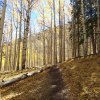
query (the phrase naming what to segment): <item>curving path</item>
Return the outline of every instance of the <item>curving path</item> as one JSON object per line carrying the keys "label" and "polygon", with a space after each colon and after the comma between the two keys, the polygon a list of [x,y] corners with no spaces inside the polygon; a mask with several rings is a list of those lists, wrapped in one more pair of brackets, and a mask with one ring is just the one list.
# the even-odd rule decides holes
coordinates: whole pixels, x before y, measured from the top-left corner
{"label": "curving path", "polygon": [[1,96],[2,100],[67,100],[63,90],[64,85],[61,72],[59,67],[55,66],[54,66],[50,68],[41,73],[26,79],[19,82],[15,83],[8,87],[2,88],[1,91]]}

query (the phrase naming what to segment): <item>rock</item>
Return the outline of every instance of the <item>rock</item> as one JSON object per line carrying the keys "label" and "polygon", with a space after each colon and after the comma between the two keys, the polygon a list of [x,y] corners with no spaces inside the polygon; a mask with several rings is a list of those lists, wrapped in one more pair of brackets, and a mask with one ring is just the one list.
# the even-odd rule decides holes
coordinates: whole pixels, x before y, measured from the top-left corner
{"label": "rock", "polygon": [[58,86],[56,85],[52,85],[51,88],[56,88]]}

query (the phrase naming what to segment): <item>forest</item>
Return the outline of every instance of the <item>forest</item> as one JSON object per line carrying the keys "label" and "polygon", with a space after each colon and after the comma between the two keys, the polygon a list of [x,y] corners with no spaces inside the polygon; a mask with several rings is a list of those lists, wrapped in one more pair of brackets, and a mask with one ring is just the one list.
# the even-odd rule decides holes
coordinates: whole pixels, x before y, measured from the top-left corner
{"label": "forest", "polygon": [[0,100],[99,100],[100,96],[100,0],[0,0]]}

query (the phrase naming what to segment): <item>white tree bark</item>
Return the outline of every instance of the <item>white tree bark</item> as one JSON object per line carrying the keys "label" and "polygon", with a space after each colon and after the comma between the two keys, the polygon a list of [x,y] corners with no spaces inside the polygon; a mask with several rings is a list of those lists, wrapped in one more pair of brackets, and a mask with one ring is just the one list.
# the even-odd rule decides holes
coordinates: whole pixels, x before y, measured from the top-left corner
{"label": "white tree bark", "polygon": [[[4,24],[5,14],[6,10],[6,6],[7,0],[4,0],[4,3],[1,16],[0,19],[0,68],[2,65],[2,37]],[[1,71],[1,67],[0,69]]]}

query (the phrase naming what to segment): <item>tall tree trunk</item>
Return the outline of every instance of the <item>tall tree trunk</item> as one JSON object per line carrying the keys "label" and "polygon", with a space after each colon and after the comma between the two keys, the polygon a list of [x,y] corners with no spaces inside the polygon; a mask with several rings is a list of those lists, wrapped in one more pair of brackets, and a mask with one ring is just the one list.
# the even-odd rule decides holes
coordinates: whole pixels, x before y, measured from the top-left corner
{"label": "tall tree trunk", "polygon": [[51,29],[50,36],[51,34],[50,41],[51,41],[50,44],[50,50],[51,48],[50,53],[50,62],[52,65],[52,39],[53,41],[52,36],[53,35],[52,32],[53,32],[52,29],[52,15],[53,17],[52,11],[52,7],[51,10]]}
{"label": "tall tree trunk", "polygon": [[65,23],[66,25],[65,20],[65,10],[63,6],[64,19],[63,28],[64,26],[63,31],[63,36],[62,49],[62,61],[65,61],[65,34],[66,30],[65,32],[66,28],[66,27]]}
{"label": "tall tree trunk", "polygon": [[[6,48],[6,54],[4,66],[4,70],[7,71],[9,70],[9,61],[8,63],[9,59],[9,49],[8,44],[9,46],[8,41],[7,39],[6,43],[7,41],[6,46],[7,50]],[[8,28],[7,30],[7,38],[8,36]]]}
{"label": "tall tree trunk", "polygon": [[16,58],[17,54],[17,39],[18,27],[18,23],[17,21],[16,32],[16,36],[15,40],[14,53],[14,59],[13,66],[13,70],[16,70],[16,66],[17,56]]}
{"label": "tall tree trunk", "polygon": [[[51,38],[51,34],[50,34],[51,32],[50,32],[50,28],[48,34],[47,34],[47,64],[51,64],[51,58],[50,57],[51,56],[51,51],[50,50],[51,45],[50,42],[52,41],[50,39]],[[50,32],[50,33],[49,32]]]}
{"label": "tall tree trunk", "polygon": [[62,20],[61,9],[61,5],[60,0],[59,1],[59,61],[61,64],[62,60]]}
{"label": "tall tree trunk", "polygon": [[[90,24],[91,34],[92,46],[93,50],[93,54],[96,54],[96,47],[95,38],[94,35],[95,37],[94,28],[93,24],[94,26],[93,21],[94,20],[91,20]],[[93,15],[92,8],[92,1],[90,0],[90,4],[91,14],[90,13],[91,19],[92,19],[92,13]]]}
{"label": "tall tree trunk", "polygon": [[56,17],[55,4],[55,0],[53,0],[53,5],[54,17],[54,48],[52,49],[54,49],[53,53],[54,51],[53,56],[54,54],[53,60],[54,64],[57,64],[57,39],[56,26]]}
{"label": "tall tree trunk", "polygon": [[100,57],[100,0],[97,0],[97,46],[98,54]]}
{"label": "tall tree trunk", "polygon": [[32,67],[32,38],[31,27],[30,30],[30,35],[29,40],[30,44],[29,49],[30,53],[29,51],[30,56],[29,54],[30,57],[30,61],[29,59],[30,63],[30,67]]}
{"label": "tall tree trunk", "polygon": [[84,4],[84,0],[81,0],[81,5],[82,17],[82,22],[83,28],[84,40],[84,56],[87,56],[88,48],[88,41],[86,40],[88,40],[87,37],[86,31],[85,20],[85,13]]}
{"label": "tall tree trunk", "polygon": [[46,39],[45,26],[45,19],[44,12],[44,8],[43,10],[43,65],[47,64],[46,63],[46,46],[45,48],[46,43]]}
{"label": "tall tree trunk", "polygon": [[21,1],[21,5],[20,18],[19,29],[19,33],[18,46],[18,53],[17,66],[17,70],[19,70],[19,66],[20,58],[20,54],[21,42],[21,38],[22,26],[22,0]]}
{"label": "tall tree trunk", "polygon": [[36,59],[35,55],[36,53],[34,48],[34,67],[36,66],[35,62],[36,64]]}
{"label": "tall tree trunk", "polygon": [[79,41],[80,37],[79,24],[79,15],[77,18],[77,33],[78,45],[77,43],[78,47],[78,53],[77,51],[78,55],[77,55],[79,58],[80,54],[80,45]]}
{"label": "tall tree trunk", "polygon": [[4,65],[4,71],[8,71],[9,66],[8,61],[8,55],[9,57],[8,53],[9,55],[8,51],[9,53],[8,46],[8,42],[6,45],[7,50],[6,51],[6,55],[5,59],[6,57]]}
{"label": "tall tree trunk", "polygon": [[25,69],[26,58],[27,44],[28,33],[29,33],[30,19],[31,9],[30,8],[31,2],[28,2],[28,8],[26,14],[26,18],[27,16],[26,21],[26,27],[23,40],[23,44],[22,55],[22,69]]}
{"label": "tall tree trunk", "polygon": [[12,18],[11,21],[11,26],[10,37],[11,41],[10,39],[10,49],[9,53],[10,51],[9,56],[9,63],[10,67],[9,65],[11,71],[12,69],[12,34],[13,30],[12,27],[13,29],[12,22]]}
{"label": "tall tree trunk", "polygon": [[76,45],[75,36],[75,21],[74,16],[73,14],[72,23],[72,57],[75,58],[76,56],[76,50],[75,43]]}
{"label": "tall tree trunk", "polygon": [[5,14],[6,10],[6,6],[7,0],[4,0],[4,3],[2,13],[0,20],[0,69],[1,71],[2,63],[2,37],[4,24]]}
{"label": "tall tree trunk", "polygon": [[39,66],[39,57],[38,46],[37,47],[36,53],[37,55],[37,66]]}

